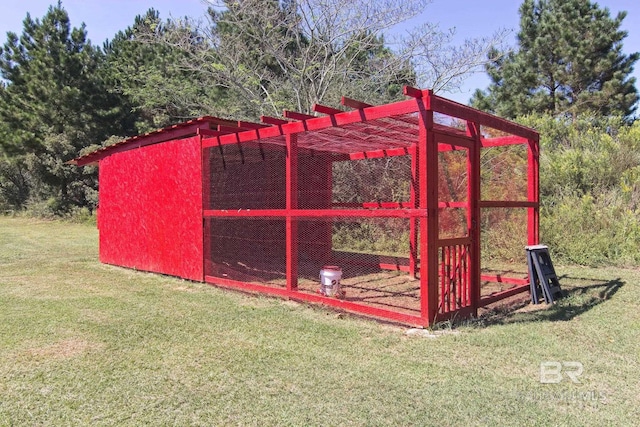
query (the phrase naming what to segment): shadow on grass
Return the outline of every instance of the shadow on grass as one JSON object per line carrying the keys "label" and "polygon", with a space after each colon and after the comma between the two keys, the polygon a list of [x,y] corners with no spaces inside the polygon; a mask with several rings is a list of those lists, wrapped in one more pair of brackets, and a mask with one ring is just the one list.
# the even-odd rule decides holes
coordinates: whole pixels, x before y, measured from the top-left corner
{"label": "shadow on grass", "polygon": [[580,278],[564,275],[559,277],[560,282],[564,295],[553,304],[547,304],[543,303],[536,305],[531,304],[529,300],[522,299],[506,303],[488,310],[477,319],[478,324],[484,326],[513,323],[551,321],[568,321],[590,310],[594,307],[612,298],[625,283],[619,278],[606,281],[597,281],[593,279]]}

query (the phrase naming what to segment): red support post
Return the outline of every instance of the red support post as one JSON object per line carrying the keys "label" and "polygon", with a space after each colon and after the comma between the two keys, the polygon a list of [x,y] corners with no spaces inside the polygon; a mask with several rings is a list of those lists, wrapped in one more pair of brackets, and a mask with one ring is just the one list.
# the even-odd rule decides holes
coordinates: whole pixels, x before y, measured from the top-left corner
{"label": "red support post", "polygon": [[293,211],[298,209],[298,155],[297,134],[287,134],[286,139],[287,154],[286,157],[286,282],[288,291],[297,290],[298,286],[298,219],[293,215]]}
{"label": "red support post", "polygon": [[528,208],[528,245],[535,245],[539,243],[539,139],[530,139],[528,142],[528,201],[535,203],[535,206]]}
{"label": "red support post", "polygon": [[423,215],[420,219],[419,231],[420,235],[420,278],[421,316],[426,325],[432,324],[436,319],[438,307],[438,208],[438,148],[433,131],[434,122],[430,102],[432,96],[427,96],[422,104],[424,108],[420,111],[419,120],[419,137],[417,150],[418,156],[418,168],[420,177],[418,203]]}
{"label": "red support post", "polygon": [[481,147],[481,141],[480,124],[473,122],[467,122],[467,133],[475,139],[468,153],[467,166],[467,175],[468,191],[467,198],[469,205],[467,212],[467,225],[471,239],[469,259],[469,282],[471,307],[474,315],[477,316],[477,311],[480,304],[481,290],[481,263],[480,259],[481,243],[480,223],[481,211],[480,207],[481,191],[481,185],[480,181],[481,173],[480,153]]}
{"label": "red support post", "polygon": [[[418,224],[419,220],[416,218],[410,218],[410,243],[409,266],[409,271],[412,278],[417,279],[418,248]],[[420,150],[414,148],[411,157],[411,168],[412,172],[411,183],[410,203],[412,208],[415,209],[419,208],[419,183],[420,179],[418,155]]]}
{"label": "red support post", "polygon": [[199,134],[199,139],[201,150],[201,158],[202,164],[201,168],[202,172],[202,203],[203,207],[202,212],[203,220],[203,269],[204,275],[208,274],[207,264],[211,261],[211,240],[210,236],[211,230],[210,221],[204,217],[204,211],[211,209],[211,166],[209,149],[202,148],[203,137]]}

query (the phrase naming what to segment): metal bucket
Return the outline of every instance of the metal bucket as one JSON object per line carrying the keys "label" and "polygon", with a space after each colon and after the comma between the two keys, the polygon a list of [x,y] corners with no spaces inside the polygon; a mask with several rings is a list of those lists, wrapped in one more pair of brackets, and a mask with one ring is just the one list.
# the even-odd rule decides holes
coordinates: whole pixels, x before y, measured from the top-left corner
{"label": "metal bucket", "polygon": [[342,270],[337,266],[325,266],[320,270],[320,274],[319,276],[321,284],[319,292],[323,295],[331,297],[339,294],[340,290],[340,280],[342,276]]}

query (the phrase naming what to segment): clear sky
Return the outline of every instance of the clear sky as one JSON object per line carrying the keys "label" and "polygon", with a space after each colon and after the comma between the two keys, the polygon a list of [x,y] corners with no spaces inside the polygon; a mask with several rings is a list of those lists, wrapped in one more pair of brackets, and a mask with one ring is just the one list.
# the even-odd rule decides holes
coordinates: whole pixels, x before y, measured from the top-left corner
{"label": "clear sky", "polygon": [[[203,15],[206,5],[200,0],[63,0],[62,4],[69,14],[72,26],[80,26],[83,21],[86,25],[89,39],[95,44],[100,45],[107,39],[111,39],[116,32],[132,25],[135,15],[142,14],[151,7],[159,11],[162,18],[190,16],[197,17]],[[420,19],[437,23],[444,29],[455,28],[459,39],[488,36],[500,28],[504,28],[513,30],[509,44],[515,44],[515,34],[518,30],[519,20],[518,10],[521,0],[434,0]],[[7,31],[22,32],[22,21],[30,11],[32,18],[41,18],[46,12],[50,4],[54,4],[57,0],[0,0],[2,7],[0,14],[0,40],[5,43]],[[625,53],[640,51],[640,0],[599,0],[598,4],[603,7],[608,7],[613,17],[622,10],[629,12],[623,23],[623,29],[629,33],[624,42]],[[459,93],[449,93],[444,95],[459,102],[466,103],[476,88],[486,88],[490,82],[482,71],[469,77]],[[637,63],[634,75],[637,80],[636,86],[640,88],[640,63]]]}

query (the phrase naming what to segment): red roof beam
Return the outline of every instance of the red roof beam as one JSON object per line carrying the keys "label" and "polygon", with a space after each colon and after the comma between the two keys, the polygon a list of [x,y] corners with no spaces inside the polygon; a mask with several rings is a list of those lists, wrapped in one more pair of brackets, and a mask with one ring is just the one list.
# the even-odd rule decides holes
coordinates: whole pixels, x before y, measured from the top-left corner
{"label": "red roof beam", "polygon": [[341,100],[341,104],[347,107],[349,107],[358,110],[371,107],[374,105],[369,104],[356,100],[343,96],[342,96]]}
{"label": "red roof beam", "polygon": [[326,106],[319,104],[314,104],[312,108],[313,110],[314,111],[323,114],[332,115],[344,112],[343,110],[340,110],[332,107]]}
{"label": "red roof beam", "polygon": [[421,99],[423,96],[423,91],[419,89],[409,86],[405,85],[403,88],[403,93],[405,96],[412,97],[417,99]]}
{"label": "red roof beam", "polygon": [[304,121],[310,119],[316,118],[316,116],[306,114],[287,110],[283,110],[283,116],[287,118],[295,120]]}
{"label": "red roof beam", "polygon": [[488,113],[483,112],[453,101],[448,100],[432,94],[430,96],[430,106],[433,111],[442,113],[449,116],[477,123],[480,125],[489,127],[528,139],[535,140],[539,139],[538,133],[528,128],[493,115]]}
{"label": "red roof beam", "polygon": [[260,117],[260,119],[263,123],[271,125],[282,125],[290,123],[289,121],[269,116],[264,116],[264,115]]}
{"label": "red roof beam", "polygon": [[[290,122],[281,126],[274,126],[257,130],[259,139],[265,139],[291,133],[299,133],[307,131],[319,130],[337,126],[343,126],[349,124],[362,122],[364,120],[373,120],[394,115],[399,115],[417,112],[419,109],[418,101],[414,99],[411,99],[385,105],[372,107],[362,111],[349,111],[331,116],[325,116],[317,117],[303,122]],[[240,132],[238,135],[240,142],[254,140],[256,139],[255,132]],[[223,140],[230,137],[228,134],[220,137]]]}

